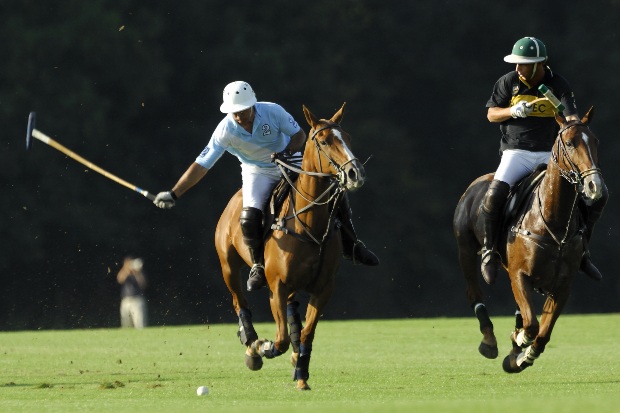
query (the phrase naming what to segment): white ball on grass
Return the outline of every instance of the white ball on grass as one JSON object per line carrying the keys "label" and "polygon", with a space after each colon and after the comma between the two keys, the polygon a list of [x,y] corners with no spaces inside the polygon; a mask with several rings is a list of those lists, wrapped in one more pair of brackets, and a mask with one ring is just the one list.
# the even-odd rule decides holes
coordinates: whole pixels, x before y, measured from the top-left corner
{"label": "white ball on grass", "polygon": [[204,386],[201,386],[197,388],[197,395],[199,396],[206,395],[210,392],[209,391],[208,387]]}

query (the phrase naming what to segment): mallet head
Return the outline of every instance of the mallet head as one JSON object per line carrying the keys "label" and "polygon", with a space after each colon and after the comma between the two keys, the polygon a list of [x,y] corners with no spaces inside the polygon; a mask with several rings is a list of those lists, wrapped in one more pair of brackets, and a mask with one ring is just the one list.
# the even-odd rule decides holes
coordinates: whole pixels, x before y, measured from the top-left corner
{"label": "mallet head", "polygon": [[32,133],[35,128],[36,120],[36,113],[34,112],[30,112],[28,120],[27,130],[26,143],[26,149],[29,150],[32,145]]}

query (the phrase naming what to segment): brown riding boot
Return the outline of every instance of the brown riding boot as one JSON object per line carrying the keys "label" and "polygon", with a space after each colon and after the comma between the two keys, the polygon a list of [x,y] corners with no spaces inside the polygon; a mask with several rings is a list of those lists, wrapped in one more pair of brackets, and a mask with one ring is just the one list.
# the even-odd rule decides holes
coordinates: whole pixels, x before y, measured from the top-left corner
{"label": "brown riding boot", "polygon": [[263,212],[257,208],[247,207],[242,209],[240,219],[240,223],[244,242],[248,247],[253,265],[250,271],[249,278],[247,282],[247,291],[255,291],[267,285],[267,282],[264,271],[264,255],[263,232],[262,224]]}
{"label": "brown riding boot", "polygon": [[363,242],[358,239],[351,218],[351,211],[348,200],[348,197],[345,195],[342,200],[338,210],[337,215],[341,223],[340,231],[343,250],[343,256],[345,259],[353,261],[354,265],[358,263],[369,266],[375,266],[379,265],[379,260],[377,256],[365,246]]}
{"label": "brown riding boot", "polygon": [[602,197],[588,207],[585,203],[580,203],[580,208],[584,216],[585,222],[585,228],[583,236],[584,247],[584,251],[580,265],[580,271],[589,277],[596,281],[601,281],[603,277],[599,270],[597,268],[592,262],[589,248],[589,244],[595,224],[601,216],[608,199],[608,191],[606,186],[604,186]]}
{"label": "brown riding boot", "polygon": [[487,284],[492,285],[496,280],[498,271],[501,264],[501,258],[498,252],[494,248],[496,236],[499,229],[498,227],[502,210],[508,195],[510,187],[507,183],[497,180],[493,180],[489,186],[482,203],[479,217],[482,221],[482,228],[484,236],[483,243],[483,247],[481,251],[481,272],[484,279]]}
{"label": "brown riding boot", "polygon": [[592,263],[589,250],[584,251],[580,265],[580,271],[589,277],[596,281],[601,281],[603,277],[602,275],[595,265]]}

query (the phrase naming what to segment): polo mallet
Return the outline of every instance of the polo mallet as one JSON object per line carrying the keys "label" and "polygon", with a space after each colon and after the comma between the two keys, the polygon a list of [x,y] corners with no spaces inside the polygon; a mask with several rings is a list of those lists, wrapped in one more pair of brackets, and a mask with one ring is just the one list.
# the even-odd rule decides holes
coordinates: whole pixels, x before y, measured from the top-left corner
{"label": "polo mallet", "polygon": [[538,88],[538,89],[551,103],[557,111],[558,113],[562,113],[563,112],[565,108],[564,106],[560,101],[544,84],[541,84]]}
{"label": "polo mallet", "polygon": [[117,183],[139,193],[150,200],[154,202],[155,196],[147,191],[136,186],[110,173],[87,160],[72,151],[46,135],[35,128],[36,120],[36,112],[30,112],[28,120],[26,143],[26,149],[29,150],[32,145],[32,138],[35,138],[52,147],[80,163]]}

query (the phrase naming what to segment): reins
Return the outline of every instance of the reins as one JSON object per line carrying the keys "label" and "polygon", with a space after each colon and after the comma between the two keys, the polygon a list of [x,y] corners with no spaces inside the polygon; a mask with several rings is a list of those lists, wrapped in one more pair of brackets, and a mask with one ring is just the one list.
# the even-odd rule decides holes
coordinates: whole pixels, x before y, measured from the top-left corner
{"label": "reins", "polygon": [[[551,152],[551,159],[558,168],[560,175],[573,185],[578,185],[582,186],[584,178],[593,174],[600,173],[600,168],[591,168],[584,171],[580,171],[577,165],[572,161],[568,155],[566,145],[562,138],[562,134],[570,128],[580,126],[586,126],[581,121],[577,121],[566,125],[558,131],[557,150]],[[571,170],[564,170],[560,165],[560,158],[563,157],[565,163],[567,163]]]}
{"label": "reins", "polygon": [[[328,237],[335,218],[334,212],[345,193],[346,176],[344,176],[343,169],[349,162],[354,162],[357,158],[351,159],[342,165],[338,165],[320,146],[316,139],[317,134],[322,131],[334,128],[339,128],[340,124],[330,123],[313,131],[310,138],[314,143],[318,154],[319,170],[323,170],[321,162],[321,154],[323,154],[328,161],[338,172],[335,174],[330,173],[306,171],[297,167],[290,162],[286,162],[279,158],[275,158],[274,161],[282,173],[283,176],[294,192],[305,200],[309,204],[299,210],[296,210],[294,198],[291,194],[292,216],[284,217],[280,219],[276,219],[276,224],[271,228],[280,230],[287,234],[292,235],[304,241],[309,241],[293,231],[289,231],[286,227],[286,221],[294,218],[302,227],[305,233],[311,241],[320,246]],[[300,219],[299,214],[309,210],[314,207],[332,203],[330,211],[330,216],[326,230],[321,240],[313,236],[308,225]],[[328,178],[331,182],[327,189],[313,199],[309,199],[297,188],[285,169],[301,174],[317,178]]]}
{"label": "reins", "polygon": [[[580,171],[577,165],[572,160],[569,155],[566,145],[562,138],[562,134],[572,127],[585,126],[582,122],[578,121],[566,125],[559,130],[557,140],[556,150],[551,152],[551,159],[557,168],[559,174],[563,178],[575,188],[575,196],[574,196],[564,235],[561,240],[551,229],[542,214],[543,208],[540,194],[541,186],[536,189],[536,198],[538,202],[538,207],[541,220],[545,228],[560,250],[567,244],[570,233],[570,227],[576,207],[580,192],[578,188],[583,186],[584,179],[588,176],[600,172],[600,168],[591,168],[584,171]],[[525,230],[517,229],[513,229],[522,235],[529,236],[542,241],[543,237]],[[565,165],[571,169],[566,170],[560,165],[562,158]]]}

